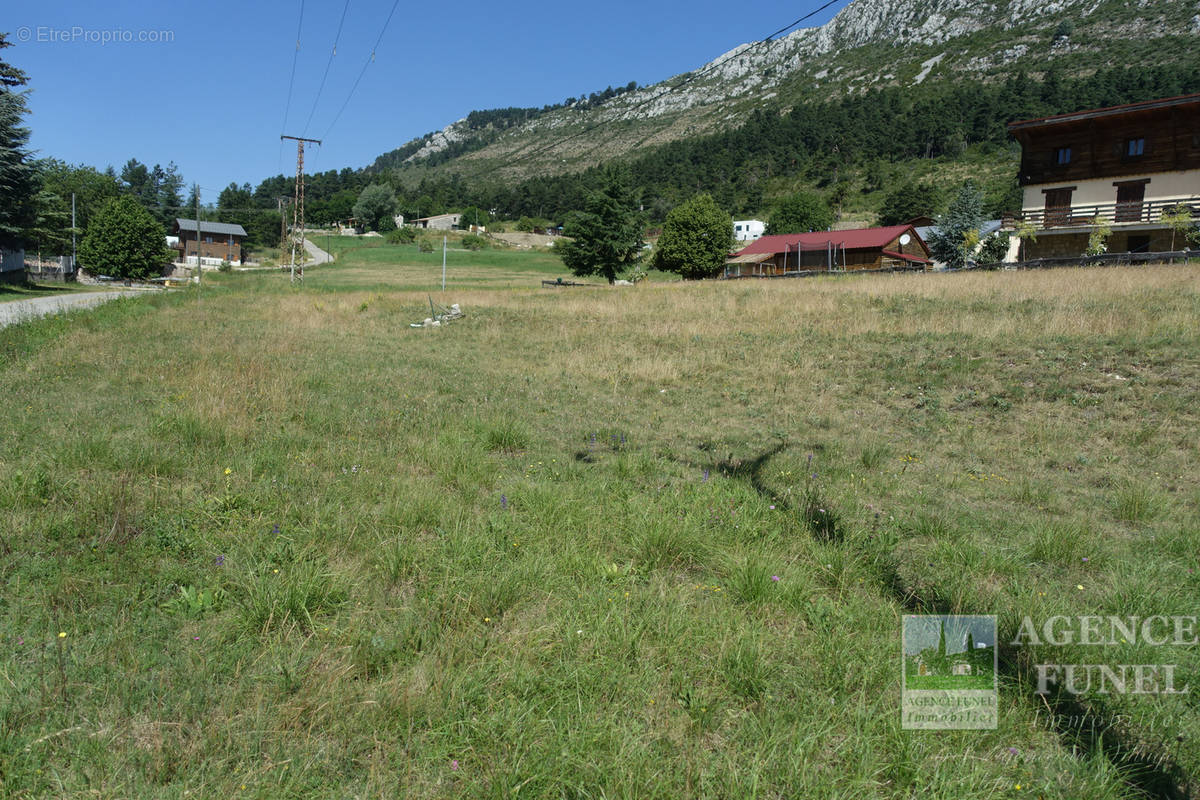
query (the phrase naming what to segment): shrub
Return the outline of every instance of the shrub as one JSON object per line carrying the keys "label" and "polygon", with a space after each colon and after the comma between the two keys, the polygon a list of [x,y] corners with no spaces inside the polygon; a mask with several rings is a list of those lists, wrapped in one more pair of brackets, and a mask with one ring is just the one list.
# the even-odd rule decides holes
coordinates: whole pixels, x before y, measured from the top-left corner
{"label": "shrub", "polygon": [[405,226],[393,229],[387,233],[385,238],[389,243],[396,244],[411,244],[416,240],[417,236],[415,228]]}
{"label": "shrub", "polygon": [[1010,234],[1002,232],[992,235],[985,240],[978,254],[978,263],[993,266],[1003,261],[1008,252],[1010,241]]}
{"label": "shrub", "polygon": [[487,247],[487,240],[481,236],[473,234],[468,234],[463,237],[462,244],[467,250],[477,251]]}

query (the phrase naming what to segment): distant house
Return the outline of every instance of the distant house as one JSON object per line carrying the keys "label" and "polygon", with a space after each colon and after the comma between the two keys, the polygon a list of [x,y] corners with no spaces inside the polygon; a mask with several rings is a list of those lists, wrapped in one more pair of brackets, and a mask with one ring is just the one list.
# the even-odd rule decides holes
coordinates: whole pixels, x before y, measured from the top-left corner
{"label": "distant house", "polygon": [[[1023,147],[1019,181],[1024,190],[1021,216],[1009,221],[1011,228],[1022,222],[1036,230],[1037,240],[1025,243],[1025,258],[1075,257],[1084,253],[1097,220],[1112,230],[1107,242],[1109,252],[1161,252],[1171,250],[1172,234],[1162,215],[1180,205],[1190,208],[1195,217],[1200,215],[1200,94],[1190,95],[1009,123],[1008,131]],[[1175,249],[1184,248],[1176,236]]]}
{"label": "distant house", "polygon": [[242,244],[247,234],[242,226],[235,224],[200,221],[199,237],[197,233],[197,221],[193,219],[177,218],[172,228],[172,235],[168,237],[168,246],[176,252],[175,263],[187,263],[196,259],[198,246],[201,263],[208,266],[218,266],[223,261],[238,265],[242,263]]}
{"label": "distant house", "polygon": [[931,264],[928,247],[910,224],[889,227],[766,236],[760,238],[727,259],[724,274],[725,278],[760,277],[817,272],[833,272],[889,269],[924,270]]}
{"label": "distant house", "polygon": [[448,231],[459,225],[461,220],[461,214],[456,213],[454,214],[446,214],[423,218],[413,220],[412,224],[417,227],[434,230],[444,230]]}
{"label": "distant house", "polygon": [[765,234],[765,222],[758,220],[743,220],[741,221],[734,221],[733,225],[734,229],[734,239],[739,242],[749,242],[757,240]]}

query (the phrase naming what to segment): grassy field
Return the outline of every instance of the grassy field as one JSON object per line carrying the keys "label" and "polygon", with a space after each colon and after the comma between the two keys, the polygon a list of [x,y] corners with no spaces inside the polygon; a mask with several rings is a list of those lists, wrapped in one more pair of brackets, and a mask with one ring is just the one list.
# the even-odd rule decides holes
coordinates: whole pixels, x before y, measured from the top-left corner
{"label": "grassy field", "polygon": [[[460,302],[467,317],[442,328],[413,330],[440,275],[440,254],[398,258],[394,249],[342,241],[337,266],[311,269],[299,290],[278,274],[208,276],[203,290],[116,301],[95,311],[0,330],[0,392],[8,399],[0,456],[0,797],[372,797],[735,798],[1192,797],[1200,769],[1198,648],[1147,644],[1010,646],[1025,615],[1197,615],[1200,559],[1200,267],[651,285],[625,289],[537,290],[538,279],[563,273],[549,256],[486,251],[454,254],[444,303]],[[926,612],[999,615],[999,728],[994,731],[907,731],[900,729],[901,615]],[[1034,694],[1036,664],[1173,664],[1189,695]]]}

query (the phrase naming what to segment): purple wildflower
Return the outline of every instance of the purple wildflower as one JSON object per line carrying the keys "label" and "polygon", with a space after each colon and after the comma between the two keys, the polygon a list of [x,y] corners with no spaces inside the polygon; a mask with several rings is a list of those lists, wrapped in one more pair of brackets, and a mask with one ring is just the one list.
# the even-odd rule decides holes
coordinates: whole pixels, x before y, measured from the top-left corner
{"label": "purple wildflower", "polygon": [[277,523],[276,525],[274,525],[272,529],[272,533],[276,535],[280,533],[280,527]]}
{"label": "purple wildflower", "polygon": [[780,577],[776,575],[773,575],[771,579],[774,583],[780,581]]}
{"label": "purple wildflower", "polygon": [[459,768],[459,763],[457,759],[452,759],[450,765],[451,771],[457,771]]}
{"label": "purple wildflower", "polygon": [[502,509],[506,509],[508,505],[508,501],[506,495],[502,493],[500,497],[500,504]]}
{"label": "purple wildflower", "polygon": [[1089,558],[1087,557],[1083,557],[1082,560],[1083,563],[1087,563],[1089,562]]}
{"label": "purple wildflower", "polygon": [[710,473],[708,469],[703,470],[703,475],[702,482],[707,482],[709,479],[709,475]]}
{"label": "purple wildflower", "polygon": [[1018,750],[1018,749],[1014,747],[1010,747],[1009,746],[1008,751],[1011,755],[1017,755],[1019,751]]}
{"label": "purple wildflower", "polygon": [[222,554],[216,556],[214,560],[215,565],[219,567],[224,565],[225,561],[225,556]]}

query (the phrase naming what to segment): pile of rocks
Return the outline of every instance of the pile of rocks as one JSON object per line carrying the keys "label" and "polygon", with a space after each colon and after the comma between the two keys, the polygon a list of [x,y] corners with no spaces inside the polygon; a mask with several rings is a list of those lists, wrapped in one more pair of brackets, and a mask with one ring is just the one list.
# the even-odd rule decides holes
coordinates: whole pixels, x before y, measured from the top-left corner
{"label": "pile of rocks", "polygon": [[454,320],[461,319],[464,315],[460,308],[459,304],[452,304],[449,309],[425,319],[420,323],[411,323],[410,327],[417,328],[440,327],[443,323],[447,323]]}

